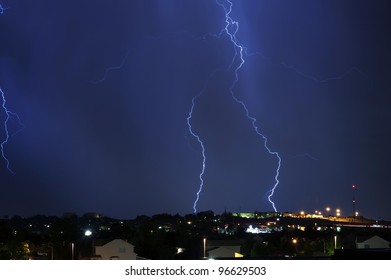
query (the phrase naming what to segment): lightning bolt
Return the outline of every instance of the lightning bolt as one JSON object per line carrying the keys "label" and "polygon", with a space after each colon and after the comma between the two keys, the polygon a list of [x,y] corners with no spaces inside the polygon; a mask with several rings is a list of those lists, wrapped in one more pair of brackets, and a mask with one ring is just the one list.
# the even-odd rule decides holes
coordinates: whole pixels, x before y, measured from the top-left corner
{"label": "lightning bolt", "polygon": [[294,67],[291,65],[286,64],[285,62],[281,62],[281,65],[285,68],[292,71],[301,76],[308,79],[312,80],[317,83],[327,83],[332,81],[341,80],[343,79],[352,73],[355,72],[368,79],[369,79],[367,75],[357,67],[352,67],[339,75],[340,76],[335,76],[321,79],[307,74]]}
{"label": "lightning bolt", "polygon": [[292,65],[290,65],[283,61],[279,62],[273,62],[271,58],[266,56],[262,52],[256,51],[251,53],[247,53],[247,49],[244,47],[243,49],[246,57],[259,56],[270,64],[274,66],[278,66],[293,72],[302,77],[306,79],[311,80],[316,83],[324,84],[335,81],[342,80],[348,76],[355,73],[363,77],[368,80],[371,78],[363,71],[357,67],[353,66],[336,76],[324,77],[323,78],[314,76],[306,73],[297,68]]}
{"label": "lightning bolt", "polygon": [[[223,34],[226,34],[229,38],[234,50],[234,54],[227,71],[233,70],[235,77],[229,89],[229,90],[234,101],[240,105],[243,109],[247,118],[249,119],[256,134],[261,137],[265,148],[269,154],[276,157],[278,163],[277,165],[275,177],[274,176],[275,182],[272,188],[267,193],[267,198],[276,212],[278,211],[272,198],[279,183],[279,176],[281,165],[281,158],[278,152],[271,150],[268,145],[268,138],[262,133],[257,125],[257,119],[250,115],[249,111],[246,105],[243,101],[236,97],[234,89],[239,80],[239,75],[238,73],[244,64],[245,63],[244,56],[246,49],[243,45],[238,42],[236,35],[239,29],[239,23],[231,18],[232,9],[233,5],[231,1],[226,0],[225,4],[216,0],[217,5],[223,8],[225,15],[225,26],[221,31],[219,35],[212,35],[215,37],[221,38]],[[205,146],[199,135],[194,131],[191,125],[191,120],[196,103],[197,100],[203,92],[202,91],[192,99],[192,105],[187,120],[188,128],[190,133],[198,142],[201,148],[202,160],[202,168],[199,176],[200,182],[199,188],[197,192],[193,207],[195,214],[197,211],[197,204],[200,198],[200,195],[203,189],[204,183],[203,176],[205,172],[206,164]],[[236,60],[239,63],[235,64]],[[209,79],[214,75],[212,74]]]}
{"label": "lightning bolt", "polygon": [[200,198],[200,195],[202,191],[204,186],[204,182],[203,177],[205,172],[206,166],[206,156],[205,147],[203,141],[202,141],[200,136],[194,130],[191,124],[191,120],[193,116],[194,108],[195,108],[197,99],[204,93],[207,87],[207,86],[212,78],[218,71],[222,71],[224,69],[215,69],[210,75],[208,79],[206,81],[202,89],[197,95],[192,98],[192,105],[188,115],[187,120],[188,130],[192,136],[196,139],[200,146],[201,147],[202,165],[201,171],[199,175],[200,183],[198,190],[196,194],[196,198],[193,205],[193,211],[195,215],[197,212],[197,205]]}
{"label": "lightning bolt", "polygon": [[98,80],[91,81],[92,84],[98,84],[103,82],[106,81],[106,80],[108,76],[111,71],[121,70],[127,60],[129,55],[129,51],[128,51],[123,58],[120,64],[116,66],[111,66],[107,68],[106,69],[104,73],[102,78]]}
{"label": "lightning bolt", "polygon": [[[267,192],[268,196],[267,197],[273,208],[277,213],[277,209],[275,203],[272,198],[277,187],[279,183],[279,176],[281,165],[282,160],[278,152],[271,150],[268,144],[268,138],[262,133],[257,125],[257,119],[250,115],[249,111],[246,105],[243,101],[236,97],[234,89],[239,80],[239,76],[238,73],[244,64],[245,62],[244,58],[244,54],[246,50],[244,46],[237,41],[236,35],[239,29],[239,22],[232,19],[231,15],[232,11],[233,4],[230,0],[226,0],[226,4],[225,5],[217,0],[216,3],[224,9],[225,15],[225,20],[226,24],[222,32],[228,35],[229,38],[232,43],[234,50],[234,55],[231,62],[230,69],[234,69],[235,77],[234,81],[231,85],[230,90],[232,98],[242,107],[245,112],[246,117],[249,119],[255,132],[262,139],[265,148],[269,154],[275,156],[278,162],[274,179],[275,182],[272,188]],[[235,66],[235,61],[239,58],[239,63]]]}
{"label": "lightning bolt", "polygon": [[314,161],[318,161],[319,159],[315,157],[308,153],[302,153],[304,154],[299,154],[293,157],[293,158],[297,158],[301,157],[302,158],[306,158],[310,159]]}
{"label": "lightning bolt", "polygon": [[[8,143],[9,139],[24,129],[24,126],[20,119],[18,115],[9,110],[6,106],[6,100],[5,95],[1,88],[0,87],[0,91],[2,99],[2,107],[3,109],[6,114],[6,118],[4,122],[5,136],[5,138],[1,144],[1,150],[2,156],[6,163],[7,168],[11,174],[15,174],[11,168],[10,167],[10,162],[6,156],[5,153],[4,149],[6,144]],[[10,134],[9,129],[9,122],[13,120],[15,118],[19,126],[18,130],[12,134]]]}
{"label": "lightning bolt", "polygon": [[[239,29],[239,22],[234,20],[231,16],[233,4],[230,0],[224,0],[224,2],[220,2],[220,0],[216,0],[217,4],[222,7],[225,13],[225,28],[220,32],[220,36],[224,33],[228,36],[232,44],[234,50],[234,54],[228,70],[234,70],[235,77],[231,85],[230,90],[232,98],[242,107],[245,112],[246,117],[249,119],[256,134],[259,135],[263,142],[266,150],[277,159],[277,166],[275,176],[274,178],[275,182],[272,188],[269,189],[266,193],[267,198],[276,213],[278,211],[272,198],[279,183],[279,176],[282,162],[282,158],[278,152],[271,149],[268,144],[268,139],[260,130],[257,124],[257,119],[251,115],[245,103],[235,95],[234,89],[239,80],[239,72],[245,63],[244,56],[249,57],[253,55],[261,55],[264,59],[268,59],[263,54],[259,53],[251,54],[247,54],[247,49],[238,41],[236,36]],[[286,69],[290,70],[307,79],[313,80],[314,82],[321,83],[326,83],[343,79],[354,72],[364,77],[368,78],[366,74],[356,67],[352,67],[339,75],[339,76],[325,78],[321,79],[307,74],[294,67],[283,62],[279,63]],[[317,159],[307,154],[303,155],[306,156],[313,160],[317,160]]]}
{"label": "lightning bolt", "polygon": [[206,159],[205,148],[204,144],[199,135],[195,132],[194,131],[191,124],[191,120],[196,103],[196,100],[199,98],[203,91],[202,91],[192,99],[192,105],[189,114],[187,118],[188,129],[190,133],[198,142],[201,148],[202,160],[202,166],[201,171],[199,175],[200,183],[199,188],[196,194],[196,198],[194,202],[193,207],[194,213],[197,213],[197,204],[199,200],[201,192],[202,192],[204,184],[203,176],[205,172],[206,164]]}
{"label": "lightning bolt", "polygon": [[[0,143],[1,153],[3,158],[6,163],[6,166],[9,172],[14,175],[15,174],[11,168],[10,167],[10,162],[6,156],[4,150],[5,146],[10,138],[21,131],[24,127],[18,115],[9,110],[6,106],[6,100],[5,95],[1,88],[0,89],[1,97],[3,102],[2,103],[2,108],[3,108],[6,115],[6,118],[4,122],[5,135],[5,139]],[[10,135],[9,129],[8,124],[9,126],[9,121],[13,119],[16,119],[18,124],[19,124],[19,130],[18,130],[14,133]],[[0,15],[4,14],[4,11],[8,8],[4,8],[2,4],[0,2]]]}

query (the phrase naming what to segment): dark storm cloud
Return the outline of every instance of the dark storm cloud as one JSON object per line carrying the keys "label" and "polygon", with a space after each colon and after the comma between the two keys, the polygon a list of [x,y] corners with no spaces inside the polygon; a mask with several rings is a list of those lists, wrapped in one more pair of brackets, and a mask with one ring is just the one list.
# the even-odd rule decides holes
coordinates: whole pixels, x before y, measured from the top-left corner
{"label": "dark storm cloud", "polygon": [[[205,84],[216,68],[227,69],[235,52],[227,36],[215,37],[225,25],[224,10],[213,1],[19,1],[2,1],[4,7],[9,7],[0,18],[0,85],[7,97],[7,106],[20,114],[26,126],[24,131],[11,139],[5,150],[16,175],[11,177],[1,160],[1,214],[23,214],[99,211],[107,215],[123,217],[164,212],[191,213],[199,181],[201,162],[200,146],[188,132],[186,121],[193,97],[205,87],[205,91],[197,101],[192,124],[205,143],[207,158],[204,189],[199,204],[199,210],[260,211],[272,210],[264,195],[272,185],[277,161],[264,148],[261,140],[254,132],[242,109],[229,95],[232,73],[219,71]],[[239,73],[240,80],[235,89],[236,94],[245,101],[262,132],[268,136],[271,149],[281,153],[283,160],[279,186],[274,197],[279,210],[293,211],[322,209],[327,205],[340,207],[349,215],[351,210],[351,184],[357,184],[357,209],[368,217],[391,219],[388,200],[390,181],[387,168],[390,164],[390,101],[391,77],[390,4],[385,1],[234,1],[232,17],[240,23],[238,39],[247,49],[246,63]]]}

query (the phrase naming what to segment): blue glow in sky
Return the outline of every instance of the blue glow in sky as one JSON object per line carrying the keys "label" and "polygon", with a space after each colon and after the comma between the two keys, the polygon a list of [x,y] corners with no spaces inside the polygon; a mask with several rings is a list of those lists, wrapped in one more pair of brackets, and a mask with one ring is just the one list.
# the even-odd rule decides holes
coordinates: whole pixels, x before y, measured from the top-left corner
{"label": "blue glow in sky", "polygon": [[[391,181],[388,169],[391,163],[390,97],[391,85],[391,6],[389,1],[284,1],[232,0],[231,20],[239,23],[239,29],[231,28],[235,38],[220,33],[226,26],[226,12],[214,0],[151,0],[119,1],[87,0],[53,1],[3,0],[0,21],[0,86],[6,97],[7,108],[18,114],[26,127],[6,143],[6,155],[15,174],[10,173],[4,160],[0,161],[0,215],[22,215],[96,212],[115,217],[134,217],[141,214],[172,213],[191,213],[200,178],[202,163],[202,147],[190,131],[200,136],[207,156],[202,195],[197,205],[198,211],[274,211],[268,199],[270,187],[275,185],[277,160],[263,145],[253,126],[268,138],[267,146],[283,159],[278,178],[278,187],[272,198],[280,211],[320,210],[326,206],[342,208],[343,214],[352,212],[351,184],[357,184],[357,210],[368,217],[391,219],[389,202]],[[232,60],[240,49],[232,43],[241,44],[245,62],[239,71],[227,71],[230,65],[239,67],[241,59]],[[7,114],[1,109],[0,124],[6,122]],[[249,115],[245,113],[234,97],[246,105]],[[0,131],[1,142],[6,138],[3,124]],[[187,120],[191,108],[191,130]],[[14,132],[20,128],[12,122]],[[257,120],[253,124],[247,116]]]}

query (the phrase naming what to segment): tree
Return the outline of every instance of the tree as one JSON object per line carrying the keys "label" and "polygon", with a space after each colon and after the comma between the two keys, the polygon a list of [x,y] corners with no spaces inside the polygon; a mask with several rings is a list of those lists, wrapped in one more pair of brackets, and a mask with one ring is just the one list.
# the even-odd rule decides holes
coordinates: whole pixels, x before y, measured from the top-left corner
{"label": "tree", "polygon": [[20,259],[24,259],[30,257],[31,252],[30,251],[30,247],[27,241],[22,241],[24,242],[14,242],[10,244],[9,249],[9,255],[11,259],[20,260]]}

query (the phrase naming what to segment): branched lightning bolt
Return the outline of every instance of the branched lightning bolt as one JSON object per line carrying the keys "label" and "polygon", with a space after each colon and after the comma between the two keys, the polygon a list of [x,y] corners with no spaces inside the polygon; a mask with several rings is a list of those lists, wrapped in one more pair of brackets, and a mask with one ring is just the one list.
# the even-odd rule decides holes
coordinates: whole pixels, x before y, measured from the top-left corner
{"label": "branched lightning bolt", "polygon": [[[239,22],[235,21],[231,18],[232,8],[233,4],[230,0],[226,0],[226,4],[225,5],[217,0],[216,0],[217,4],[223,8],[225,12],[225,19],[226,25],[222,32],[226,33],[233,45],[234,51],[234,55],[231,64],[229,68],[234,70],[235,78],[230,88],[230,90],[232,97],[237,103],[241,105],[245,112],[247,118],[250,120],[255,132],[262,138],[265,147],[268,153],[276,157],[278,161],[275,177],[275,183],[271,189],[267,192],[268,196],[268,200],[271,204],[275,212],[277,212],[277,209],[273,200],[271,199],[279,183],[279,176],[281,165],[281,158],[278,152],[271,150],[268,145],[268,138],[263,134],[261,132],[257,125],[257,119],[250,115],[250,114],[246,104],[235,96],[234,89],[239,80],[238,72],[241,69],[245,62],[244,57],[245,47],[238,42],[236,35],[239,29]],[[235,61],[239,59],[237,66],[235,66]]]}
{"label": "branched lightning bolt", "polygon": [[[281,166],[281,158],[278,152],[273,151],[269,148],[267,137],[261,133],[256,123],[257,119],[251,116],[247,107],[244,102],[235,96],[234,89],[239,80],[238,72],[241,69],[245,62],[244,57],[244,53],[246,52],[246,48],[238,42],[236,35],[239,29],[239,23],[231,18],[232,6],[233,6],[232,1],[226,0],[225,4],[216,0],[216,3],[224,9],[225,13],[225,20],[226,24],[219,35],[213,35],[214,37],[221,38],[223,34],[228,35],[234,50],[234,55],[227,71],[234,69],[235,77],[229,89],[232,97],[234,101],[241,105],[245,112],[246,117],[250,120],[255,132],[262,138],[265,147],[268,153],[276,157],[278,161],[277,170],[276,168],[275,182],[274,186],[267,192],[268,200],[271,204],[274,210],[277,211],[274,201],[271,199],[279,183],[279,174]],[[203,92],[202,91],[192,99],[192,105],[187,120],[188,128],[191,135],[197,140],[200,145],[202,153],[202,168],[199,177],[200,181],[200,185],[196,195],[193,207],[195,214],[197,211],[197,206],[204,184],[203,176],[205,172],[206,163],[205,146],[199,135],[194,131],[191,124],[191,120],[196,103],[197,100]],[[235,63],[238,59],[239,61],[236,66]],[[213,76],[213,73],[208,80]]]}
{"label": "branched lightning bolt", "polygon": [[[1,144],[1,150],[2,156],[6,163],[6,166],[10,173],[14,174],[13,170],[10,167],[10,162],[6,156],[5,154],[4,147],[8,142],[9,139],[13,136],[20,132],[24,127],[24,126],[20,119],[18,115],[7,109],[6,104],[6,100],[5,95],[1,88],[0,87],[0,91],[2,99],[2,109],[3,107],[5,114],[6,112],[6,118],[4,122],[5,136],[6,134],[5,138]],[[17,122],[20,127],[17,131],[12,134],[10,134],[8,125],[10,120],[11,120],[15,118]]]}
{"label": "branched lightning bolt", "polygon": [[[18,115],[9,110],[6,106],[6,100],[5,95],[1,88],[0,87],[0,91],[2,100],[2,107],[6,115],[6,119],[4,121],[5,138],[0,144],[2,156],[6,163],[7,168],[11,174],[15,174],[11,168],[10,167],[10,162],[6,156],[5,153],[4,148],[10,138],[21,131],[24,127]],[[11,119],[16,119],[16,120],[19,125],[19,129],[15,132],[12,134],[10,134],[8,125],[10,120],[13,120]],[[4,8],[0,2],[0,15],[4,14],[4,11],[8,8]]]}

